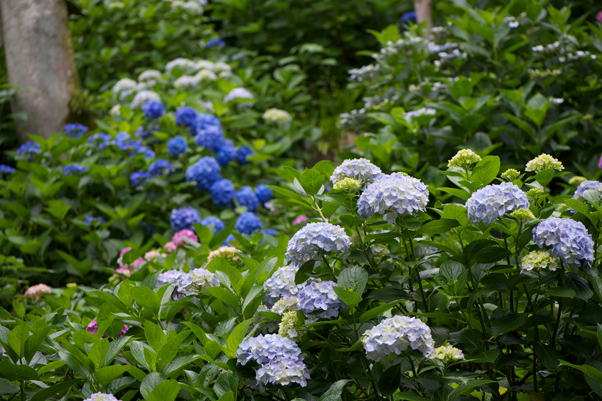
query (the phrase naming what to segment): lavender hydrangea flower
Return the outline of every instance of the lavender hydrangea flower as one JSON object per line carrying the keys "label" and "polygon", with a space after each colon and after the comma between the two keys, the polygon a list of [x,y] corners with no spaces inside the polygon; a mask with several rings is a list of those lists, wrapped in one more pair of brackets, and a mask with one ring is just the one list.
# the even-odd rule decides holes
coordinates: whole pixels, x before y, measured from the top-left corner
{"label": "lavender hydrangea flower", "polygon": [[190,271],[187,276],[189,280],[186,281],[186,285],[183,285],[180,287],[182,292],[186,295],[193,295],[200,292],[206,291],[208,288],[218,286],[220,285],[220,281],[218,280],[216,275],[203,268],[198,268]]}
{"label": "lavender hydrangea flower", "polygon": [[153,175],[154,176],[158,176],[167,175],[175,171],[174,167],[173,167],[169,161],[165,160],[157,160],[150,165],[148,169],[149,173]]}
{"label": "lavender hydrangea flower", "polygon": [[261,222],[259,218],[255,214],[251,212],[246,212],[241,214],[237,220],[235,224],[235,228],[240,232],[244,234],[251,234],[257,230],[261,229]]}
{"label": "lavender hydrangea flower", "polygon": [[244,186],[235,194],[235,198],[240,206],[246,207],[248,211],[252,212],[256,212],[259,208],[259,201],[250,186]]}
{"label": "lavender hydrangea flower", "polygon": [[196,181],[198,190],[208,191],[214,183],[221,179],[221,168],[214,157],[206,156],[201,158],[194,164],[188,167],[185,174],[186,181]]}
{"label": "lavender hydrangea flower", "polygon": [[273,191],[264,184],[260,184],[255,187],[255,194],[258,200],[263,204],[270,201],[271,200],[273,195]]}
{"label": "lavender hydrangea flower", "polygon": [[602,183],[598,181],[594,181],[588,180],[581,182],[575,191],[575,192],[572,198],[572,199],[583,200],[584,198],[584,192],[587,190],[594,190],[599,192],[602,193]]}
{"label": "lavender hydrangea flower", "polygon": [[77,124],[67,124],[64,131],[67,135],[73,138],[78,139],[85,134],[88,130],[88,128],[80,124],[75,123]]}
{"label": "lavender hydrangea flower", "polygon": [[498,185],[489,185],[473,193],[466,203],[468,216],[473,224],[477,225],[482,221],[485,226],[511,212],[520,209],[529,209],[529,204],[528,199],[525,193],[517,186],[509,181]]}
{"label": "lavender hydrangea flower", "polygon": [[264,282],[263,287],[265,292],[264,303],[269,306],[273,305],[277,300],[285,298],[296,297],[297,293],[305,286],[303,284],[299,285],[295,285],[295,276],[300,266],[293,264],[289,265],[280,267],[269,279]]}
{"label": "lavender hydrangea flower", "polygon": [[236,158],[237,162],[241,165],[246,165],[250,163],[247,159],[248,157],[253,155],[252,149],[247,146],[240,146],[237,151]]}
{"label": "lavender hydrangea flower", "polygon": [[182,137],[180,136],[176,136],[168,141],[167,146],[168,151],[172,157],[179,157],[180,155],[185,153],[187,148],[187,144],[186,140]]}
{"label": "lavender hydrangea flower", "polygon": [[151,100],[142,106],[142,111],[144,116],[150,119],[156,119],[162,117],[165,113],[165,109],[163,105],[160,101],[155,100]]}
{"label": "lavender hydrangea flower", "polygon": [[377,213],[384,215],[389,224],[393,224],[397,216],[408,215],[416,211],[424,211],[428,202],[428,191],[426,186],[418,179],[400,174],[391,174],[393,175],[384,176],[368,186],[360,196],[358,203],[358,212],[363,218],[368,218]]}
{"label": "lavender hydrangea flower", "polygon": [[310,223],[298,231],[289,242],[286,254],[287,260],[300,265],[310,260],[319,258],[321,253],[338,252],[346,252],[349,248],[351,244],[350,238],[341,227],[328,223]]}
{"label": "lavender hydrangea flower", "polygon": [[340,166],[336,167],[330,179],[333,184],[335,184],[339,181],[345,178],[351,178],[359,181],[363,184],[374,181],[383,175],[380,168],[370,163],[370,161],[364,158],[357,159],[346,159]]}
{"label": "lavender hydrangea flower", "polygon": [[199,130],[195,138],[197,145],[201,146],[212,151],[213,153],[217,153],[222,147],[225,139],[221,127],[217,126],[209,126],[201,130]]}
{"label": "lavender hydrangea flower", "polygon": [[434,342],[431,336],[431,330],[425,323],[414,317],[401,316],[397,315],[390,318],[385,319],[379,324],[371,329],[364,332],[362,339],[367,356],[374,361],[385,361],[393,358],[409,348],[421,351],[427,357],[434,351]]}
{"label": "lavender hydrangea flower", "polygon": [[181,107],[176,110],[176,116],[175,121],[177,125],[184,127],[193,128],[196,123],[197,113],[194,108],[190,107]]}
{"label": "lavender hydrangea flower", "polygon": [[149,172],[137,171],[139,172],[134,172],[130,175],[130,179],[132,187],[134,188],[140,186],[145,185],[152,176]]}
{"label": "lavender hydrangea flower", "polygon": [[178,288],[182,287],[183,288],[187,286],[191,281],[187,276],[189,276],[185,272],[178,270],[169,270],[159,275],[155,283],[155,288],[159,288],[166,285],[170,284],[174,284]]}
{"label": "lavender hydrangea flower", "polygon": [[594,244],[591,236],[584,225],[580,222],[567,218],[550,217],[537,225],[533,231],[533,240],[541,249],[545,246],[552,246],[552,254],[555,258],[560,259],[568,265],[575,265],[580,266],[582,261],[587,264],[594,260]]}
{"label": "lavender hydrangea flower", "polygon": [[65,165],[63,172],[64,175],[79,175],[88,172],[88,168],[86,166],[77,164],[71,164],[66,166]]}
{"label": "lavender hydrangea flower", "polygon": [[184,229],[194,230],[193,223],[201,223],[201,218],[199,212],[195,209],[191,207],[184,207],[186,208],[176,209],[172,210],[170,220],[171,227],[174,231],[178,232]]}
{"label": "lavender hydrangea flower", "polygon": [[270,384],[288,385],[292,383],[297,383],[304,387],[308,384],[306,381],[310,378],[306,367],[303,361],[303,356],[300,349],[295,342],[287,338],[282,337],[276,334],[269,334],[267,335],[260,335],[244,341],[240,344],[236,354],[239,363],[245,365],[250,361],[255,361],[261,366],[256,373],[256,379],[265,385]]}
{"label": "lavender hydrangea flower", "polygon": [[231,181],[227,179],[221,179],[212,185],[210,189],[211,197],[214,204],[219,207],[227,207],[232,205],[232,201],[236,193],[236,191]]}
{"label": "lavender hydrangea flower", "polygon": [[237,158],[237,151],[233,143],[229,140],[225,139],[222,143],[222,145],[216,155],[216,159],[220,166],[226,166]]}
{"label": "lavender hydrangea flower", "polygon": [[318,318],[338,317],[338,311],[341,306],[341,301],[333,289],[338,284],[332,281],[313,281],[302,289],[299,292],[297,296],[299,309],[305,314],[310,314],[319,311],[321,312],[317,316]]}
{"label": "lavender hydrangea flower", "polygon": [[[210,228],[212,225],[214,229],[214,234],[215,234],[221,231],[225,228],[225,224],[223,221],[216,217],[211,216],[202,220],[201,223],[203,225]],[[229,239],[225,240],[228,241]]]}

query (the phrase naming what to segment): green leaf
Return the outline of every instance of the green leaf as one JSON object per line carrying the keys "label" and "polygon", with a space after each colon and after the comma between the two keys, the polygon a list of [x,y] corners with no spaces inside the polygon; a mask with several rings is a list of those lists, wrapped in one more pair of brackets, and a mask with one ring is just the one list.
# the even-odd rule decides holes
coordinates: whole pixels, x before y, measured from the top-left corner
{"label": "green leaf", "polygon": [[206,245],[210,244],[213,237],[213,234],[209,228],[199,223],[194,223],[194,228],[199,240],[201,244],[206,244]]}
{"label": "green leaf", "polygon": [[552,169],[548,169],[540,172],[536,174],[535,179],[538,183],[544,187],[545,187],[550,183],[553,178],[556,172]]}
{"label": "green leaf", "polygon": [[189,364],[200,358],[200,356],[196,355],[188,355],[183,357],[177,358],[168,363],[162,372],[165,377],[169,377],[172,374],[177,372]]}
{"label": "green leaf", "polygon": [[45,401],[53,397],[57,394],[70,388],[79,382],[79,380],[72,380],[68,381],[60,382],[52,386],[43,389],[34,394],[30,401]]}
{"label": "green leaf", "polygon": [[599,382],[602,383],[602,371],[599,370],[591,366],[587,365],[575,365],[560,359],[559,363],[563,366],[568,366],[578,370],[594,379]]}
{"label": "green leaf", "polygon": [[379,316],[401,302],[401,300],[397,300],[386,304],[381,305],[375,308],[373,308],[363,313],[360,317],[360,323],[363,324],[367,322],[375,317]]}
{"label": "green leaf", "polygon": [[469,219],[467,215],[467,210],[464,206],[458,205],[449,204],[444,206],[443,211],[443,218],[448,219],[457,220],[462,228],[470,223]]}
{"label": "green leaf", "polygon": [[235,399],[233,391],[229,391],[225,393],[217,400],[220,401],[234,401]]}
{"label": "green leaf", "polygon": [[[574,199],[566,199],[564,202],[566,206],[570,208],[587,216],[588,216],[590,211],[589,207],[582,202],[578,200]],[[550,170],[546,170],[544,171],[548,171]]]}
{"label": "green leaf", "polygon": [[556,287],[548,290],[547,293],[548,296],[562,297],[565,298],[571,298],[571,299],[575,297],[576,293],[572,288],[564,287]]}
{"label": "green leaf", "polygon": [[108,366],[98,369],[95,374],[96,380],[103,386],[107,385],[114,380],[122,376],[126,372],[127,372],[130,366],[120,365],[111,365],[113,366]]}
{"label": "green leaf", "polygon": [[492,383],[497,383],[497,381],[493,380],[486,380],[482,379],[480,380],[473,380],[459,386],[450,393],[448,397],[450,399],[456,395],[458,394],[462,394],[462,393],[466,394],[466,392],[471,390],[479,386]]}
{"label": "green leaf", "polygon": [[150,321],[146,320],[144,327],[144,334],[148,344],[157,352],[164,346],[167,341],[167,339],[162,329],[158,326]]}
{"label": "green leaf", "polygon": [[526,322],[528,318],[528,314],[525,313],[521,314],[515,313],[511,313],[494,321],[491,328],[492,330],[492,336],[497,336],[505,333],[519,328]]}
{"label": "green leaf", "polygon": [[341,271],[341,272],[338,278],[338,285],[343,288],[351,290],[360,295],[362,295],[367,284],[369,275],[364,269],[359,266],[352,266]]}
{"label": "green leaf", "polygon": [[6,360],[2,360],[0,363],[0,377],[4,378],[10,381],[23,380],[36,380],[38,376],[37,372],[29,366],[25,365],[13,365],[10,361]]}
{"label": "green leaf", "polygon": [[0,379],[0,395],[15,394],[19,392],[20,391],[20,387],[14,384],[10,381],[5,379]]}
{"label": "green leaf", "polygon": [[48,206],[47,210],[56,217],[61,220],[64,218],[71,207],[67,205],[63,202],[59,200],[55,199],[48,201],[49,208]]}
{"label": "green leaf", "polygon": [[340,401],[342,392],[346,384],[352,380],[339,380],[331,385],[331,386],[319,399],[319,401]]}
{"label": "green leaf", "polygon": [[110,346],[109,341],[107,338],[100,340],[93,344],[88,353],[88,356],[95,365],[96,369],[100,369],[103,365],[105,358]]}
{"label": "green leaf", "polygon": [[147,399],[149,401],[174,401],[179,393],[180,387],[179,383],[175,380],[165,380],[156,385],[152,391],[148,394]]}
{"label": "green leaf", "polygon": [[393,366],[386,369],[380,377],[378,383],[378,387],[382,395],[387,396],[391,395],[396,392],[399,388],[401,383],[401,364],[397,364]]}
{"label": "green leaf", "polygon": [[417,231],[418,234],[431,234],[429,235],[439,234],[447,232],[453,228],[460,226],[460,224],[457,220],[453,219],[446,219],[442,218],[442,219],[430,221],[420,227]]}
{"label": "green leaf", "polygon": [[235,309],[238,309],[239,305],[239,301],[237,296],[230,291],[224,288],[218,287],[212,287],[206,290],[208,293],[216,298],[221,301]]}
{"label": "green leaf", "polygon": [[461,199],[466,201],[470,198],[471,194],[468,192],[464,190],[456,188],[451,188],[443,187],[439,188],[429,187],[429,191],[435,190],[439,190],[448,193]]}
{"label": "green leaf", "polygon": [[132,337],[130,336],[125,336],[111,341],[110,344],[109,349],[105,357],[104,365],[109,365],[121,350],[127,343]]}
{"label": "green leaf", "polygon": [[314,170],[307,169],[299,176],[299,181],[301,185],[305,191],[309,196],[313,196],[317,194],[321,188],[325,180],[324,175]]}
{"label": "green leaf", "polygon": [[243,340],[248,330],[251,321],[250,319],[244,321],[236,326],[229,335],[227,339],[227,347],[230,359],[236,357],[236,352],[240,344]]}
{"label": "green leaf", "polygon": [[396,400],[418,401],[431,401],[431,400],[425,397],[423,397],[417,394],[409,392],[401,392],[403,393],[398,393],[394,396]]}
{"label": "green leaf", "polygon": [[342,288],[338,286],[335,286],[334,289],[335,292],[344,303],[351,309],[357,306],[362,300],[361,296],[351,291]]}
{"label": "green leaf", "polygon": [[500,160],[498,156],[485,156],[477,165],[474,169],[470,177],[470,181],[479,183],[483,185],[487,185],[493,181],[498,174],[500,169]]}
{"label": "green leaf", "polygon": [[524,131],[528,133],[532,138],[535,138],[535,131],[532,126],[531,126],[526,122],[510,114],[504,112],[503,116],[509,119],[518,126]]}
{"label": "green leaf", "polygon": [[140,286],[132,288],[131,292],[132,296],[137,303],[141,306],[148,309],[156,315],[159,311],[161,304],[159,296],[151,289],[145,286]]}
{"label": "green leaf", "polygon": [[477,263],[494,263],[504,259],[511,255],[511,252],[505,248],[499,247],[493,246],[495,247],[488,247],[484,249],[477,254]]}

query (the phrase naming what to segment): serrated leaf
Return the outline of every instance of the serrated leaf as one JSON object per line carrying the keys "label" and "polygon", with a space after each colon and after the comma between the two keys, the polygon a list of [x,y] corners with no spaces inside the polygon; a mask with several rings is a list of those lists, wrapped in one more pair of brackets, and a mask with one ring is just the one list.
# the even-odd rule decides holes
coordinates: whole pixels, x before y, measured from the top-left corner
{"label": "serrated leaf", "polygon": [[338,285],[343,288],[351,290],[359,295],[363,294],[363,292],[367,284],[369,275],[362,267],[358,266],[352,266],[341,271],[338,278]]}

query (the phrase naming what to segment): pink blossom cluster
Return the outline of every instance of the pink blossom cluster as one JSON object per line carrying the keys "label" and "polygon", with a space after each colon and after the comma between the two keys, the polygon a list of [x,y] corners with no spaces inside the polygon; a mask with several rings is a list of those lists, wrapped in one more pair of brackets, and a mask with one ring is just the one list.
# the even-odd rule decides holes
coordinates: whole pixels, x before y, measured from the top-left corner
{"label": "pink blossom cluster", "polygon": [[[87,331],[95,335],[97,334],[98,328],[97,318],[94,318],[92,322],[90,322],[86,328],[86,332]],[[122,337],[129,329],[128,325],[124,325],[119,335],[118,334],[118,338]],[[106,338],[107,336],[103,334],[101,338]]]}

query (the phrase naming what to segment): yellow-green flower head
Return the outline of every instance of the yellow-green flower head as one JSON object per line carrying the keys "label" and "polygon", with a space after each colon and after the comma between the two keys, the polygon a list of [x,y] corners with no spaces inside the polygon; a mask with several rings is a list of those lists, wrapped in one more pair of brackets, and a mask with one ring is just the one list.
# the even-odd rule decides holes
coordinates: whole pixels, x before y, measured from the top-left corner
{"label": "yellow-green flower head", "polygon": [[510,213],[510,216],[516,219],[520,222],[523,223],[529,221],[535,220],[536,218],[532,212],[528,209],[522,208]]}
{"label": "yellow-green flower head", "polygon": [[503,173],[501,174],[501,178],[506,180],[508,181],[512,181],[516,179],[520,176],[520,172],[518,170],[512,169],[508,169]]}
{"label": "yellow-green flower head", "polygon": [[560,171],[564,169],[564,167],[560,161],[547,154],[541,154],[541,155],[532,160],[527,163],[526,167],[526,171],[538,173],[545,170],[552,169]]}
{"label": "yellow-green flower head", "polygon": [[352,178],[346,177],[348,178],[343,178],[342,180],[338,181],[334,184],[333,189],[341,191],[349,192],[353,190],[357,189],[361,187],[361,182],[358,180]]}
{"label": "yellow-green flower head", "polygon": [[465,358],[463,352],[459,349],[450,345],[445,346],[441,346],[434,349],[428,357],[433,360],[437,360],[443,362],[444,364],[457,361],[464,360]]}
{"label": "yellow-green flower head", "polygon": [[284,313],[281,321],[279,325],[279,329],[278,334],[282,337],[288,338],[292,340],[298,340],[301,336],[298,330],[295,328],[298,321],[297,313],[293,311],[289,311]]}
{"label": "yellow-green flower head", "polygon": [[581,176],[573,176],[569,181],[569,185],[572,185],[577,186],[587,180],[585,177]]}
{"label": "yellow-green flower head", "polygon": [[473,152],[472,150],[468,149],[463,149],[458,151],[456,155],[448,162],[448,167],[451,168],[453,167],[466,168],[470,167],[473,164],[481,161],[481,157]]}
{"label": "yellow-green flower head", "polygon": [[537,188],[533,188],[528,191],[527,192],[527,196],[532,198],[533,199],[537,200],[539,197],[545,193],[544,190]]}
{"label": "yellow-green flower head", "polygon": [[521,261],[522,267],[521,273],[526,271],[530,271],[544,269],[548,269],[554,271],[557,269],[558,265],[557,261],[552,256],[549,252],[540,250],[536,250],[538,251],[533,251],[526,255]]}

